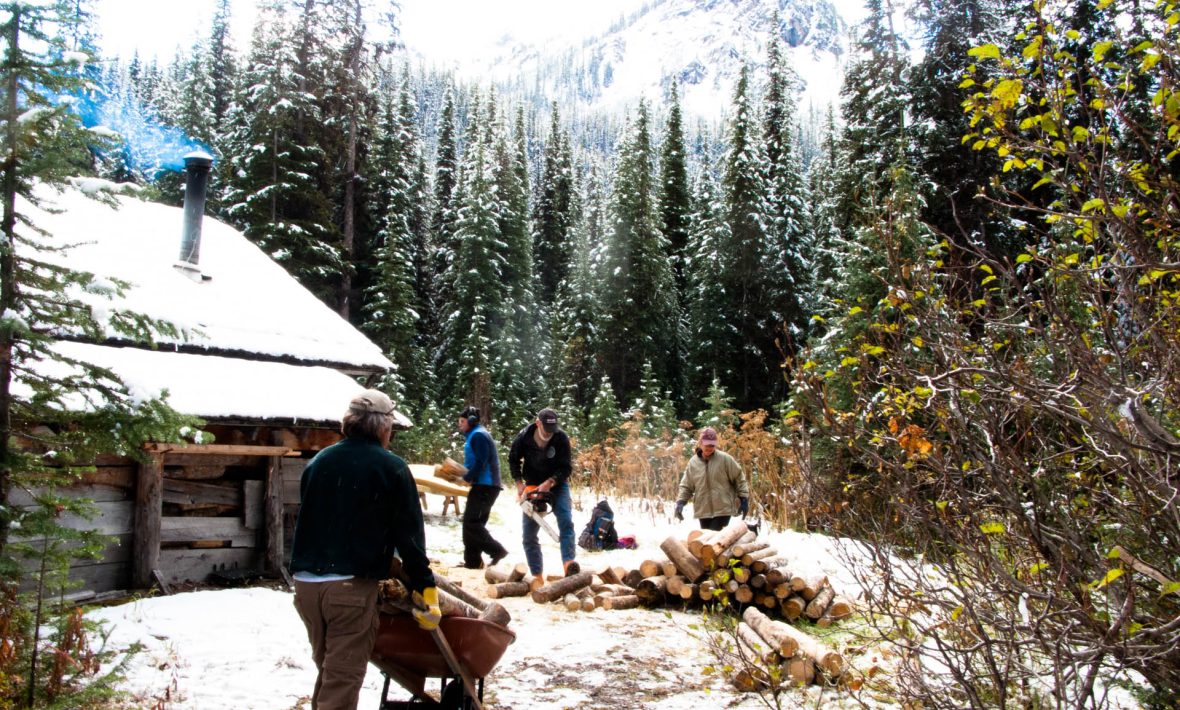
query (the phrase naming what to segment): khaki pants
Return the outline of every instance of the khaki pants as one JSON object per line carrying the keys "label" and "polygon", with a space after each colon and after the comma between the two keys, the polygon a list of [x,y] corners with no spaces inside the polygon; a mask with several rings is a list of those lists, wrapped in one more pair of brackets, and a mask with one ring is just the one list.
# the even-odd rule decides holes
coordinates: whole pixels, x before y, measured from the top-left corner
{"label": "khaki pants", "polygon": [[355,578],[347,580],[328,582],[295,582],[294,604],[307,629],[318,674],[311,700],[313,710],[354,710],[357,706],[359,695],[375,640],[378,626],[377,598],[378,586],[377,580]]}

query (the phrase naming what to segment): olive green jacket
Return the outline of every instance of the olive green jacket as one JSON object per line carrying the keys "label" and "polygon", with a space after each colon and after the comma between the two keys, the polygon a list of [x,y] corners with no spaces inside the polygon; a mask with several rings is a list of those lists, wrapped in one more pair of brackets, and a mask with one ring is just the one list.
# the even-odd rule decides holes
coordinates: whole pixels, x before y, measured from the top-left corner
{"label": "olive green jacket", "polygon": [[715,450],[707,462],[697,450],[687,465],[679,485],[678,502],[693,501],[693,516],[698,519],[722,516],[735,516],[739,514],[739,497],[749,498],[748,486],[740,465],[733,457],[724,452]]}

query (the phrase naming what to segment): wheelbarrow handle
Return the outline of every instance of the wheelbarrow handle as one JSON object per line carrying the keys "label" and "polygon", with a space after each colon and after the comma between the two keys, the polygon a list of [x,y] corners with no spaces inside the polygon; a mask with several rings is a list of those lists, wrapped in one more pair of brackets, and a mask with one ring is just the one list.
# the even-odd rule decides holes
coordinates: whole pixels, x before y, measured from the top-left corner
{"label": "wheelbarrow handle", "polygon": [[475,710],[483,710],[475,684],[469,673],[458,660],[441,630],[437,626],[429,631],[441,654],[452,671],[459,675],[471,703]]}

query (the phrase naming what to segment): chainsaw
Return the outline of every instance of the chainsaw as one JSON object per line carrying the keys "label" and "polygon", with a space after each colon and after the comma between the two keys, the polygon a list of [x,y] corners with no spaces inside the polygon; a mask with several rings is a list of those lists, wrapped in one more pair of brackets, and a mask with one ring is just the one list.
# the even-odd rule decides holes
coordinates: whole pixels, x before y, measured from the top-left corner
{"label": "chainsaw", "polygon": [[525,515],[532,519],[552,537],[555,541],[560,542],[559,534],[544,517],[550,511],[552,500],[552,494],[548,491],[537,490],[537,486],[526,486],[521,502],[521,508]]}

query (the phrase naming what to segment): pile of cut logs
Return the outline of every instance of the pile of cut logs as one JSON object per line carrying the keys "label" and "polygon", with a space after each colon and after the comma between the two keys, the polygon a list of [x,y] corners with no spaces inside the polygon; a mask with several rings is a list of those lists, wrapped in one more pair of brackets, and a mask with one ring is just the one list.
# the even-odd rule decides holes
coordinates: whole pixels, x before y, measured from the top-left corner
{"label": "pile of cut logs", "polygon": [[[844,671],[840,655],[801,630],[771,618],[772,614],[790,621],[808,619],[823,627],[852,614],[851,602],[837,594],[824,575],[793,574],[788,561],[765,541],[760,541],[741,519],[720,531],[693,531],[685,541],[672,535],[659,546],[668,559],[644,561],[636,570],[609,566],[595,574],[585,571],[564,578],[531,578],[525,565],[489,567],[485,572],[487,596],[493,599],[530,595],[535,603],[561,602],[569,611],[663,606],[667,604],[727,603],[743,610],[743,622],[738,626],[739,646],[747,650],[742,656],[759,660],[761,671],[739,664],[735,686],[752,691],[776,676],[800,685],[823,677],[834,678]],[[782,667],[777,675],[767,670],[772,664]]]}

